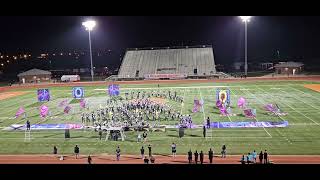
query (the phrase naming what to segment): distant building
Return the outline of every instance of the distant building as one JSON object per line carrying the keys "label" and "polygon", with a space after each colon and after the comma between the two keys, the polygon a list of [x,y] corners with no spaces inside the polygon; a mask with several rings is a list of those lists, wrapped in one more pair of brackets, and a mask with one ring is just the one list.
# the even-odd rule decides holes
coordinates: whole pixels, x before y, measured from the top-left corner
{"label": "distant building", "polygon": [[233,65],[233,69],[239,71],[243,69],[244,67],[244,62],[234,62]]}
{"label": "distant building", "polygon": [[263,62],[265,63],[260,63],[260,66],[261,70],[268,70],[272,69],[274,65],[273,64],[272,62]]}
{"label": "distant building", "polygon": [[274,68],[275,68],[275,72],[278,74],[282,74],[293,75],[301,73],[303,70],[304,64],[299,62],[293,62],[289,61],[291,62],[280,62],[280,63],[275,65]]}
{"label": "distant building", "polygon": [[50,82],[51,78],[51,73],[50,71],[46,71],[38,69],[32,69],[25,72],[21,73],[17,75],[19,78],[19,82],[23,83],[35,83],[46,82]]}

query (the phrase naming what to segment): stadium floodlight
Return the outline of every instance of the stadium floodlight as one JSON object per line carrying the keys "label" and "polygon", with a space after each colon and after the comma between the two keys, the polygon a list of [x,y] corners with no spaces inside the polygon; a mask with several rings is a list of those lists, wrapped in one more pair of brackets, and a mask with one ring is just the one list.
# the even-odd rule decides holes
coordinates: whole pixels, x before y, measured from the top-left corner
{"label": "stadium floodlight", "polygon": [[91,69],[91,76],[93,82],[94,79],[93,78],[94,74],[93,69],[92,56],[91,41],[91,35],[90,33],[96,25],[96,22],[92,20],[89,20],[84,22],[81,24],[85,27],[89,34],[89,47],[90,53]]}
{"label": "stadium floodlight", "polygon": [[251,16],[239,16],[243,22],[250,22]]}
{"label": "stadium floodlight", "polygon": [[245,24],[245,69],[244,67],[245,71],[245,76],[247,76],[247,71],[248,67],[247,62],[247,23],[251,21],[250,20],[252,16],[239,16],[241,19]]}
{"label": "stadium floodlight", "polygon": [[86,30],[90,31],[94,29],[93,28],[96,26],[96,22],[92,20],[89,20],[82,23],[82,24],[86,29]]}

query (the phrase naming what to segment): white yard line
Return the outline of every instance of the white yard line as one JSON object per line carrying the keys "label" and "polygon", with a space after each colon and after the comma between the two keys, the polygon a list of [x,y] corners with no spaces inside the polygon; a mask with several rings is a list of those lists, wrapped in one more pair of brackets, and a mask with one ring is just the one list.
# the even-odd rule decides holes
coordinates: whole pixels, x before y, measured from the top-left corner
{"label": "white yard line", "polygon": [[[290,84],[292,85],[287,86],[291,88],[291,89],[295,89],[294,90],[302,93],[306,95],[311,98],[316,99],[318,101],[320,101],[320,98],[318,98],[314,96],[310,95],[312,94],[305,93],[305,92],[294,87],[294,85]],[[306,89],[308,89],[307,87]],[[310,88],[309,90],[311,90]]]}
{"label": "white yard line", "polygon": [[[259,99],[261,98],[259,98],[252,93],[248,90],[245,90],[251,94],[252,97],[252,94],[255,98],[263,104],[263,102]],[[263,127],[263,128],[268,135],[272,138],[272,135],[266,130],[267,129]],[[254,119],[258,122],[257,118]],[[248,94],[248,93],[247,92],[247,94]]]}
{"label": "white yard line", "polygon": [[[292,96],[292,97],[301,102],[308,105],[309,106],[317,110],[320,110],[320,109],[314,106],[309,103],[306,102],[301,99],[294,96]],[[280,91],[284,93],[286,92],[282,91]]]}
{"label": "white yard line", "polygon": [[[284,103],[282,100],[281,102],[296,112],[300,114],[310,120],[316,124],[320,126],[320,124],[312,119],[308,117],[304,114],[298,111],[287,103]],[[275,99],[271,96],[270,95],[271,99]],[[283,118],[281,116],[278,117]],[[260,89],[262,89],[264,91],[261,87]]]}
{"label": "white yard line", "polygon": [[315,126],[318,124],[312,123],[290,123],[290,126]]}
{"label": "white yard line", "polygon": [[[289,104],[285,103],[282,101],[282,103],[286,105],[292,109],[296,112],[302,115],[313,122],[317,125],[319,126],[320,124],[315,121],[312,119],[306,116],[300,112],[296,110],[291,106]],[[261,88],[259,88],[257,85],[258,88],[262,90],[263,91],[265,91]],[[275,99],[271,96],[270,95],[271,99]],[[283,119],[280,115],[279,118],[281,118],[283,121]]]}
{"label": "white yard line", "polygon": [[[268,136],[269,137],[264,136],[262,137],[250,137],[242,136],[244,137],[237,136],[233,137],[235,136],[226,137],[228,136],[213,136],[212,138],[232,139],[264,139],[273,138]],[[81,139],[86,140],[90,139],[91,140],[98,139],[98,137],[92,138],[93,137],[90,137],[86,138],[72,138],[72,140],[79,140]],[[0,139],[3,140],[8,140],[12,139],[13,140],[17,139],[18,140],[22,140],[23,142],[24,137],[18,138],[9,138],[1,137]],[[66,138],[62,137],[60,138],[44,138],[47,140],[63,140]],[[184,136],[183,138],[190,138],[192,139],[199,138],[203,139],[203,137],[188,137]],[[31,137],[31,141],[33,139],[45,139],[42,137]],[[157,137],[153,139],[168,139],[168,137]],[[152,139],[154,138],[149,138],[150,141],[154,140]],[[177,140],[180,137],[176,137]],[[172,139],[174,139],[173,137]],[[32,136],[32,133],[31,134]]]}
{"label": "white yard line", "polygon": [[[205,113],[204,104],[202,105],[203,119],[205,123],[206,119],[205,116],[206,118]],[[198,88],[198,91],[200,95],[201,99],[202,101],[203,99],[203,98],[202,94],[200,90],[200,88]]]}
{"label": "white yard line", "polygon": [[180,113],[181,115],[184,107],[185,102],[185,98],[186,90],[184,89],[183,102],[181,104],[181,109]]}

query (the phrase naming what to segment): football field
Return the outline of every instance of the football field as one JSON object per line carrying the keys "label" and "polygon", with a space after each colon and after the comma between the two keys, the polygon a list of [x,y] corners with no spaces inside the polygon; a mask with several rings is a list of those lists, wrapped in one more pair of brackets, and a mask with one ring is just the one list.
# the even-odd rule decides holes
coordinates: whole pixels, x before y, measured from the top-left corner
{"label": "football field", "polygon": [[[189,149],[207,152],[211,147],[216,153],[220,153],[222,144],[227,145],[227,154],[246,154],[254,150],[259,151],[267,149],[270,154],[277,155],[320,155],[320,93],[303,86],[307,84],[320,84],[319,82],[303,81],[260,81],[256,82],[225,82],[174,84],[160,84],[159,89],[157,84],[120,84],[120,95],[124,97],[125,92],[152,91],[176,91],[178,95],[184,97],[184,104],[169,100],[164,101],[174,109],[184,114],[190,114],[194,123],[199,125],[203,123],[207,117],[216,122],[255,121],[244,116],[242,110],[237,107],[237,102],[240,97],[244,97],[247,101],[250,108],[256,109],[257,114],[256,121],[289,121],[289,126],[282,128],[221,128],[212,130],[212,138],[203,138],[202,129],[187,129],[183,138],[178,138],[178,129],[166,129],[166,132],[148,132],[148,143],[136,143],[137,132],[127,131],[125,141],[100,141],[98,133],[92,130],[71,130],[71,139],[64,140],[64,131],[52,130],[31,131],[31,142],[25,142],[25,131],[9,131],[3,129],[13,124],[23,124],[27,121],[21,117],[14,118],[15,114],[20,107],[24,107],[31,124],[39,123],[44,124],[71,123],[81,123],[81,112],[83,111],[79,105],[79,101],[72,98],[72,87],[46,87],[50,90],[51,101],[42,103],[37,101],[36,88],[14,89],[0,93],[0,125],[0,154],[48,154],[52,153],[53,146],[57,146],[60,153],[73,154],[73,148],[77,143],[82,154],[115,154],[115,149],[119,144],[122,154],[139,154],[141,146],[152,145],[154,154],[171,154],[171,143],[175,142],[177,146],[177,154],[186,154]],[[84,86],[85,92],[85,99],[90,103],[90,111],[106,106],[106,102],[109,97],[106,92],[107,85],[94,85],[92,86]],[[237,115],[231,116],[220,116],[220,111],[216,107],[216,89],[230,89],[232,113]],[[289,114],[283,116],[271,115],[264,110],[263,106],[270,103],[279,105],[282,111]],[[195,98],[204,100],[203,111],[192,114],[193,105]],[[42,120],[39,114],[39,108],[43,103],[50,108],[50,116]],[[70,114],[65,114],[58,104],[66,98],[72,108]],[[160,124],[176,125],[179,121],[168,121],[163,119]]]}

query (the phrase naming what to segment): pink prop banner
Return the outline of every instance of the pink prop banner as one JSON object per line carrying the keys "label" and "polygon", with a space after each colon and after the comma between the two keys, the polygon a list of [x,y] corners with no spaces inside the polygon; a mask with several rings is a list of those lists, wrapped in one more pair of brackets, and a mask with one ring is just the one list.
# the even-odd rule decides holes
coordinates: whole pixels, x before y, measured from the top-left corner
{"label": "pink prop banner", "polygon": [[71,106],[66,106],[64,109],[64,113],[68,114],[70,112],[71,108]]}
{"label": "pink prop banner", "polygon": [[80,106],[81,108],[85,108],[86,107],[86,103],[84,99],[81,99],[80,102]]}
{"label": "pink prop banner", "polygon": [[245,108],[246,100],[242,97],[241,96],[238,100],[238,107],[241,108]]}
{"label": "pink prop banner", "polygon": [[23,107],[20,107],[18,111],[16,113],[15,117],[17,118],[23,114],[24,112],[25,114],[25,111]]}
{"label": "pink prop banner", "polygon": [[49,108],[47,106],[43,105],[40,107],[40,116],[43,118],[47,116],[49,111]]}
{"label": "pink prop banner", "polygon": [[68,105],[68,100],[66,99],[62,101],[61,101],[58,106],[59,107],[63,107]]}

